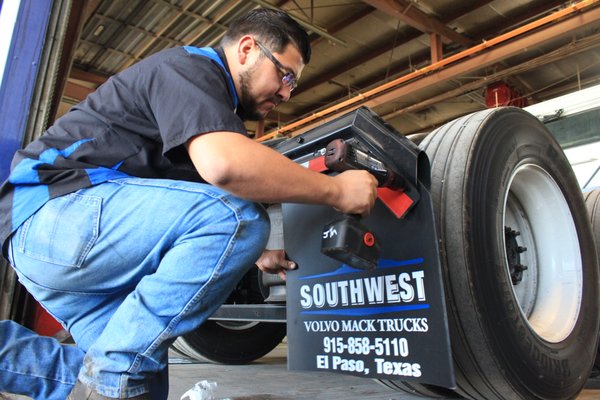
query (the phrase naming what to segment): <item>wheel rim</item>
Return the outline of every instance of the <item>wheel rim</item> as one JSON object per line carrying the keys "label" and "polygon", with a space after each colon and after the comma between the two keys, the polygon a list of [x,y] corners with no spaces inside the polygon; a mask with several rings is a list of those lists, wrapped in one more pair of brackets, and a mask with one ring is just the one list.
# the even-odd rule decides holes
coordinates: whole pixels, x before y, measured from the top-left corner
{"label": "wheel rim", "polygon": [[255,321],[215,321],[216,323],[224,328],[231,330],[238,331],[242,331],[250,329],[259,324],[259,322]]}
{"label": "wheel rim", "polygon": [[512,283],[512,290],[521,312],[534,332],[540,337],[548,342],[557,343],[565,339],[572,331],[578,318],[582,296],[582,261],[576,229],[568,204],[555,180],[542,168],[533,164],[524,164],[516,168],[509,181],[508,191],[505,196],[503,217],[505,260],[506,270]]}
{"label": "wheel rim", "polygon": [[[261,280],[257,277],[261,275],[254,276],[254,274],[258,274],[258,269],[253,269],[248,272],[252,277],[247,280],[242,279],[226,300],[224,304],[263,304],[265,297],[263,294],[261,286]],[[242,331],[250,329],[258,325],[260,323],[256,321],[217,320],[213,321],[218,325],[226,329],[234,331]],[[256,283],[259,287],[255,287],[249,284],[249,282]]]}

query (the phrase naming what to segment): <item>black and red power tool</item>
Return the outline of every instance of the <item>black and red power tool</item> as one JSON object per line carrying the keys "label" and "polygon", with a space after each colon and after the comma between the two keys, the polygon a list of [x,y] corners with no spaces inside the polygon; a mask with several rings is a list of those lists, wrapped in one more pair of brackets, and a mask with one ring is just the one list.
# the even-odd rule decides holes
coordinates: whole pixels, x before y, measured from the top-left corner
{"label": "black and red power tool", "polygon": [[[381,251],[381,247],[374,233],[361,223],[359,215],[344,214],[342,218],[334,221],[326,225],[323,231],[321,252],[326,255],[354,267],[368,270],[376,268],[378,259]],[[400,175],[395,173],[382,162],[350,142],[339,139],[335,139],[327,145],[325,155],[325,165],[329,170],[340,172],[352,169],[366,170],[377,179],[379,187],[385,187],[395,190],[403,190],[412,189],[410,184]]]}

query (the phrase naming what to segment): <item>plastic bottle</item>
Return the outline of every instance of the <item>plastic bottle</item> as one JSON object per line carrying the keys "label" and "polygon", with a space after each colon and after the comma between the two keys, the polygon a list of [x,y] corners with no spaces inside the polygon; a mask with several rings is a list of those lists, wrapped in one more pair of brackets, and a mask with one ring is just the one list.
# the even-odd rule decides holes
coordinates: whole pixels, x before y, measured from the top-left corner
{"label": "plastic bottle", "polygon": [[186,392],[181,396],[180,400],[215,400],[214,396],[214,392],[217,387],[217,383],[213,381],[204,380],[196,383],[191,389]]}

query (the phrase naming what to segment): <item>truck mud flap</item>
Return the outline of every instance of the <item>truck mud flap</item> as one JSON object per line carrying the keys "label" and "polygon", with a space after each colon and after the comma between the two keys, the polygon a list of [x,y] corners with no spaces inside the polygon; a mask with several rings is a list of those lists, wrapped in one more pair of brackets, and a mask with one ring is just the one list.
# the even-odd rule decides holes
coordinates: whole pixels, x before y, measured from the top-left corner
{"label": "truck mud flap", "polygon": [[405,178],[418,193],[418,201],[413,205],[404,192],[382,188],[376,205],[369,216],[361,221],[375,236],[382,250],[375,268],[367,269],[341,262],[322,254],[323,227],[342,216],[330,207],[294,204],[283,204],[284,237],[286,252],[298,265],[298,269],[287,274],[287,307],[288,365],[291,370],[323,371],[375,378],[420,382],[450,388],[455,387],[455,383],[432,203],[429,191],[429,164],[425,155],[412,143],[395,132],[368,109],[362,108],[300,136],[278,144],[275,148],[297,162],[329,174],[320,159],[328,143],[335,139],[352,141],[370,155],[383,162]]}

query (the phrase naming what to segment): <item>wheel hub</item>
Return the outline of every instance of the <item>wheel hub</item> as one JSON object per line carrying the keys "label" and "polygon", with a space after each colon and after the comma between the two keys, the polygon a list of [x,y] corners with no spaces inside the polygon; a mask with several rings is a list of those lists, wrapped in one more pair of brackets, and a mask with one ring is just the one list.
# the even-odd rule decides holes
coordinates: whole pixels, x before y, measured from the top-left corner
{"label": "wheel hub", "polygon": [[527,266],[522,264],[520,254],[528,250],[526,247],[519,246],[516,237],[520,235],[520,232],[512,229],[511,227],[505,226],[505,235],[506,251],[508,266],[512,282],[513,285],[517,285],[523,280],[523,271],[527,270]]}
{"label": "wheel hub", "polygon": [[504,200],[503,218],[505,262],[507,278],[511,279],[514,297],[524,318],[535,333],[547,342],[558,343],[568,337],[575,327],[578,320],[583,292],[582,262],[577,232],[569,206],[560,188],[552,176],[541,166],[529,163],[524,163],[515,168],[510,178]]}

